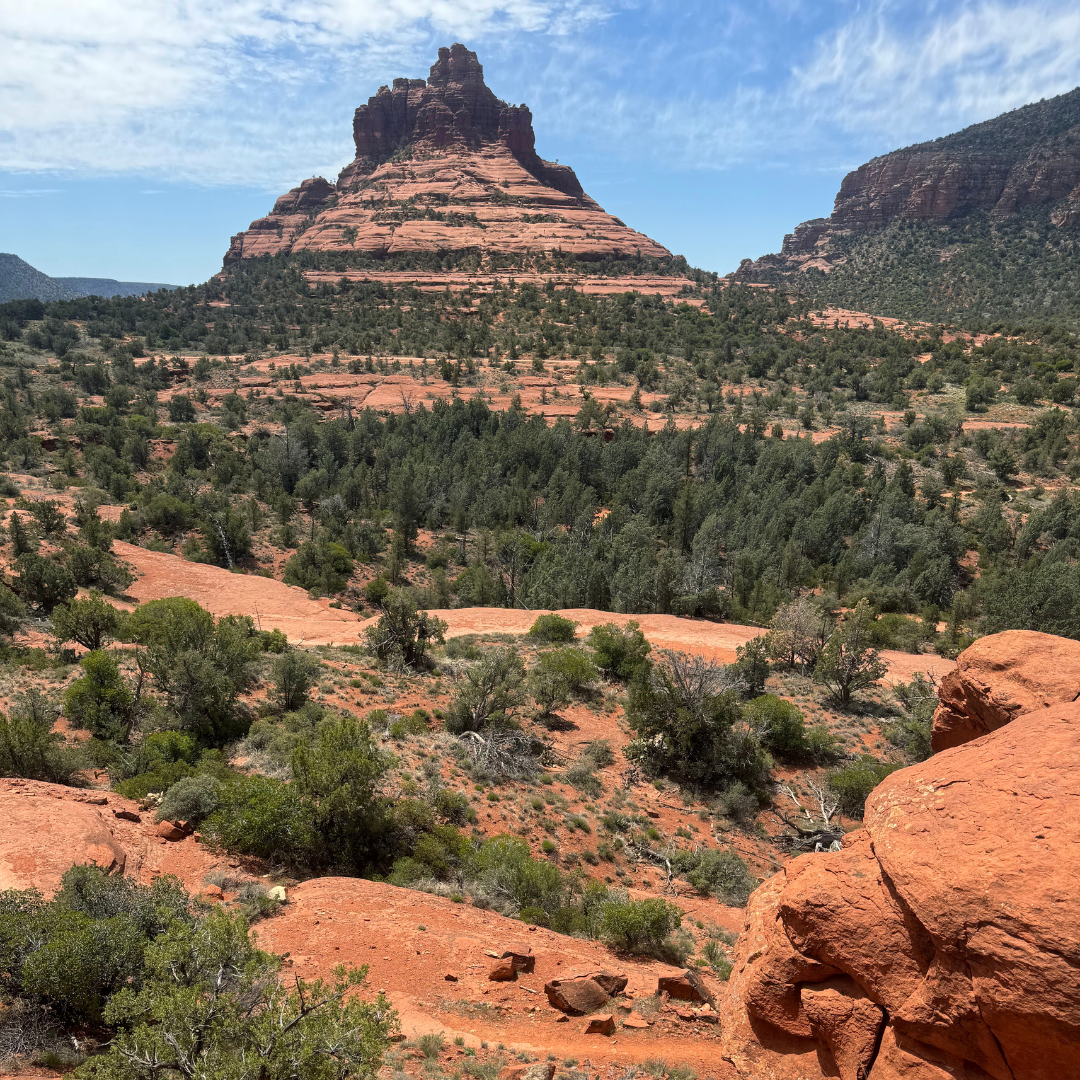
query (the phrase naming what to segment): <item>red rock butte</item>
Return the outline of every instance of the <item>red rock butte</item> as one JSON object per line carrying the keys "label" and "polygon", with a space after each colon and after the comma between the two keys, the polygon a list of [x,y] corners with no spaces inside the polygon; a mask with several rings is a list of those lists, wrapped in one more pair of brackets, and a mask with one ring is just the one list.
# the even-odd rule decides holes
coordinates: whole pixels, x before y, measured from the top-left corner
{"label": "red rock butte", "polygon": [[278,199],[271,213],[232,238],[224,266],[261,256],[306,252],[384,257],[477,252],[497,261],[498,256],[560,255],[590,263],[608,258],[672,259],[671,252],[606,212],[584,192],[572,168],[541,159],[535,151],[531,111],[524,105],[507,105],[487,87],[477,55],[460,44],[441,49],[427,80],[397,78],[356,110],[352,129],[357,154],[333,184],[321,177],[310,178]]}

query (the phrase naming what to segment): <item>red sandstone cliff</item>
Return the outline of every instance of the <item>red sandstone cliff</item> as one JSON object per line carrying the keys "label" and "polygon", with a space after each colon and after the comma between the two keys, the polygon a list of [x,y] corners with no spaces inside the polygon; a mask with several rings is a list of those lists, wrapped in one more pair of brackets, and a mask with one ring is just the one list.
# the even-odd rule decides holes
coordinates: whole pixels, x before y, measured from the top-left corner
{"label": "red sandstone cliff", "polygon": [[321,177],[311,178],[278,199],[271,213],[232,238],[225,265],[264,255],[305,251],[354,252],[377,256],[476,250],[489,254],[561,253],[585,260],[638,255],[669,259],[672,253],[607,213],[583,191],[572,168],[541,159],[535,152],[531,113],[526,105],[506,105],[486,86],[477,56],[459,43],[441,50],[427,80],[398,78],[355,111],[353,128],[356,156],[333,184]]}
{"label": "red sandstone cliff", "polygon": [[876,157],[844,177],[830,217],[806,221],[785,237],[781,253],[743,262],[737,274],[747,278],[817,268],[827,272],[845,259],[832,242],[837,237],[877,230],[896,220],[953,223],[976,211],[988,212],[992,220],[1002,220],[1028,208],[1051,205],[1052,220],[1060,227],[1071,227],[1080,221],[1080,88],[1064,95],[1024,107],[951,135]]}

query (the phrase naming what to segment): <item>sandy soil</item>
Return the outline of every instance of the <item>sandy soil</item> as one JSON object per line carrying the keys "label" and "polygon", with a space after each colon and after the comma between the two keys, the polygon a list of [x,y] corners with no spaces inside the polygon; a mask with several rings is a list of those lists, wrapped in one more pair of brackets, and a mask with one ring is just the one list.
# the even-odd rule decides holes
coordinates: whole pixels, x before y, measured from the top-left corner
{"label": "sandy soil", "polygon": [[113,553],[133,567],[138,579],[127,592],[140,602],[174,596],[183,596],[195,600],[216,616],[233,614],[253,616],[262,630],[280,629],[296,644],[356,644],[359,620],[353,612],[330,608],[328,599],[312,600],[304,590],[270,578],[227,571],[218,567],[190,562],[171,554],[151,551],[116,540]]}
{"label": "sandy soil", "polygon": [[[620,1029],[613,1037],[583,1034],[588,1019],[578,1016],[559,1023],[562,1014],[549,1005],[542,989],[546,981],[602,970],[628,975],[627,998],[640,1000],[656,993],[658,976],[679,974],[679,970],[655,961],[616,956],[596,942],[570,938],[443,898],[360,879],[325,878],[312,880],[292,889],[284,913],[257,926],[261,942],[275,951],[288,953],[295,972],[303,976],[328,975],[336,963],[369,964],[369,990],[384,990],[399,1011],[403,1033],[411,1037],[430,1031],[445,1031],[448,1041],[460,1035],[466,1046],[478,1047],[482,1041],[504,1044],[511,1049],[622,1065],[658,1057],[681,1062],[712,1076],[734,1076],[734,1070],[720,1058],[719,1028],[677,1018],[673,1009],[662,1009],[647,1030]],[[494,962],[490,955],[521,944],[533,950],[536,970],[511,982],[492,982],[486,977]],[[612,1010],[618,1022],[627,1017],[634,1000],[626,1000],[625,1007]],[[710,979],[708,984],[719,995],[724,986]]]}
{"label": "sandy soil", "polygon": [[[261,576],[236,573],[116,541],[114,553],[132,566],[138,577],[128,593],[141,602],[172,596],[189,596],[217,616],[229,614],[251,615],[263,630],[280,629],[293,643],[310,645],[355,644],[366,627],[375,623],[375,615],[365,619],[348,610],[331,608],[327,599],[312,600],[304,590]],[[594,625],[607,622],[622,624],[635,619],[652,645],[700,654],[723,663],[735,661],[737,647],[765,631],[759,628],[663,615],[626,615],[587,609],[569,609],[558,613],[578,623],[580,636],[585,636]],[[476,633],[525,634],[540,612],[494,608],[457,608],[433,612],[448,623],[448,637]],[[889,667],[888,681],[910,680],[912,672],[932,669],[940,676],[955,665],[940,657],[885,650],[882,655]]]}

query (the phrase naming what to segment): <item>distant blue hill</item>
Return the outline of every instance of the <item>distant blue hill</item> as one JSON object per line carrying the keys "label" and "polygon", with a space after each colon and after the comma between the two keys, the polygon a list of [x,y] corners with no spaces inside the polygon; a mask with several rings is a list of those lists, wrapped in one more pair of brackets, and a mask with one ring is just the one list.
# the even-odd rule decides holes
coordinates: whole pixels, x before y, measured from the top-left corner
{"label": "distant blue hill", "polygon": [[173,289],[177,286],[162,283],[128,282],[105,278],[75,277],[49,277],[14,254],[0,253],[0,302],[22,299],[63,300],[93,295],[105,297],[132,296],[165,289]]}

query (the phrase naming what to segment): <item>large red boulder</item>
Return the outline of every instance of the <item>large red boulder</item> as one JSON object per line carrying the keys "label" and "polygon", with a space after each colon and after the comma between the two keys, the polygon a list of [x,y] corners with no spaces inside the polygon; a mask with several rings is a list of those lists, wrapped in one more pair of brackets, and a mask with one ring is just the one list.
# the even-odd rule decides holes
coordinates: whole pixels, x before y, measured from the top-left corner
{"label": "large red boulder", "polygon": [[0,890],[37,888],[48,896],[58,889],[62,875],[74,864],[95,863],[110,873],[123,873],[127,855],[111,830],[108,822],[96,805],[66,797],[71,789],[59,789],[57,795],[50,792],[53,785],[27,783],[23,790],[14,782],[0,791]]}
{"label": "large red boulder", "polygon": [[939,691],[940,702],[933,719],[932,745],[935,752],[957,746],[995,730],[1024,714],[1053,705],[1075,701],[1080,695],[1080,642],[1034,631],[1007,631],[981,638],[958,656],[956,668],[943,678]]}
{"label": "large red boulder", "polygon": [[1051,703],[1012,719],[1008,726],[889,776],[868,800],[864,829],[848,835],[840,852],[803,855],[753,895],[725,1006],[725,1054],[744,1075],[766,1077],[840,1075],[843,1080],[975,1080],[1057,1080],[1075,1074],[1080,1051],[1080,850],[1075,837],[1080,816],[1080,703]]}

